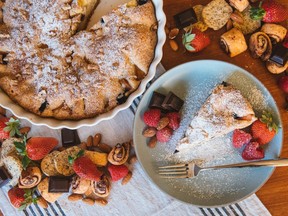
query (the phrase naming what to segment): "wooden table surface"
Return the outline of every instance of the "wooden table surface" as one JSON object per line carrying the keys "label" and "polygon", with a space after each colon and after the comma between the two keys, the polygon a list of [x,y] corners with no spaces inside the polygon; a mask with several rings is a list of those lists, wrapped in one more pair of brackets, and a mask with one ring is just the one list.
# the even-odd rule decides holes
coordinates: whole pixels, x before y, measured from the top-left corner
{"label": "wooden table surface", "polygon": [[[176,39],[180,48],[177,52],[172,51],[167,40],[164,46],[164,53],[162,61],[163,66],[168,70],[180,64],[194,60],[205,59],[214,59],[232,63],[241,67],[247,70],[254,75],[263,83],[273,96],[279,108],[281,115],[284,134],[284,139],[281,157],[288,157],[288,131],[284,131],[288,129],[288,113],[285,109],[285,94],[277,87],[277,81],[281,75],[276,75],[269,73],[262,61],[258,59],[253,59],[250,55],[249,50],[233,58],[231,58],[222,51],[219,46],[219,41],[220,35],[224,33],[227,29],[223,28],[217,31],[209,30],[206,31],[209,35],[211,39],[211,44],[206,49],[199,53],[193,53],[184,52],[184,48],[181,45],[181,34]],[[287,200],[288,192],[288,167],[277,168],[270,179],[268,181],[256,194],[271,213],[274,216],[283,215],[287,215],[288,209],[288,198]],[[175,26],[173,16],[178,13],[188,8],[197,4],[201,4],[204,5],[211,1],[209,0],[164,0],[164,8],[167,18],[167,26],[171,26],[171,28]],[[276,0],[278,1],[288,6],[288,0]],[[281,24],[287,28],[287,21]]]}

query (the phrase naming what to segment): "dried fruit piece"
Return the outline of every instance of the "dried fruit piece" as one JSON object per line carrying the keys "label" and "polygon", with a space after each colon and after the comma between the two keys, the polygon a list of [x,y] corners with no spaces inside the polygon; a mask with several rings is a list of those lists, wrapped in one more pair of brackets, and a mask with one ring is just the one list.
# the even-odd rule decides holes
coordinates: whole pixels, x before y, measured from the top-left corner
{"label": "dried fruit piece", "polygon": [[156,144],[157,144],[157,140],[156,136],[155,136],[151,138],[148,143],[148,147],[151,148],[155,148]]}
{"label": "dried fruit piece", "polygon": [[156,135],[157,130],[156,129],[152,127],[149,127],[145,129],[142,134],[144,137],[152,137]]}
{"label": "dried fruit piece", "polygon": [[179,33],[179,29],[178,28],[174,28],[170,30],[172,31],[169,32],[169,39],[173,40],[174,39],[176,38]]}
{"label": "dried fruit piece", "polygon": [[72,194],[68,196],[68,200],[73,202],[81,200],[83,197],[83,195],[81,194]]}
{"label": "dried fruit piece", "polygon": [[178,51],[179,47],[176,41],[174,40],[169,40],[169,42],[170,46],[173,51]]}
{"label": "dried fruit piece", "polygon": [[[169,123],[169,118],[167,117],[162,117],[158,123],[157,128],[157,130],[160,130],[166,127]],[[154,133],[153,137],[155,135]]]}
{"label": "dried fruit piece", "polygon": [[130,170],[127,175],[123,178],[121,184],[124,185],[128,183],[132,177],[132,173]]}

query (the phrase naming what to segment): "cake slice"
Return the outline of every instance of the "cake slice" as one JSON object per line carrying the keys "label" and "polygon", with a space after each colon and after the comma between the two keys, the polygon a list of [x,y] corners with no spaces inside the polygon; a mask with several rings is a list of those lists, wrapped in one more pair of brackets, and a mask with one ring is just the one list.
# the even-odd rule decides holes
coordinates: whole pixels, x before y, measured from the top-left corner
{"label": "cake slice", "polygon": [[179,151],[190,148],[190,146],[206,142],[217,137],[223,136],[231,132],[236,129],[244,128],[250,125],[257,119],[251,105],[246,98],[244,98],[240,91],[236,89],[231,85],[224,83],[215,87],[212,91],[211,95],[207,99],[198,112],[192,120],[185,134],[185,137],[177,144],[176,150]]}

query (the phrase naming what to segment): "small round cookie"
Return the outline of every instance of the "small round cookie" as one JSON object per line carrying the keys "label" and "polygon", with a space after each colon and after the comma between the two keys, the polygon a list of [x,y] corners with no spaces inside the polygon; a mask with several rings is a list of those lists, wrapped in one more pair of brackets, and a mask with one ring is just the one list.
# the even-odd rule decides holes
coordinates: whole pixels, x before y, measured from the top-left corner
{"label": "small round cookie", "polygon": [[56,156],[61,152],[57,151],[54,151],[49,154],[45,156],[41,162],[41,169],[44,174],[48,176],[55,176],[59,175],[59,173],[56,168],[55,165],[54,160]]}

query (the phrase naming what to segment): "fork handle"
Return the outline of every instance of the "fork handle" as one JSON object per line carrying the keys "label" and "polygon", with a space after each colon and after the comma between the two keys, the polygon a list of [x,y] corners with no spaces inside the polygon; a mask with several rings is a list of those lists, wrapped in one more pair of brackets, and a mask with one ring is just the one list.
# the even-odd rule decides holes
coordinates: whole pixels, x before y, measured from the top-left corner
{"label": "fork handle", "polygon": [[288,166],[288,158],[282,158],[280,159],[274,159],[266,160],[262,160],[247,162],[233,164],[223,165],[208,167],[203,167],[203,169],[212,169],[229,168],[234,168],[251,167],[259,167],[264,166],[279,167]]}

